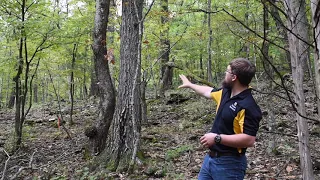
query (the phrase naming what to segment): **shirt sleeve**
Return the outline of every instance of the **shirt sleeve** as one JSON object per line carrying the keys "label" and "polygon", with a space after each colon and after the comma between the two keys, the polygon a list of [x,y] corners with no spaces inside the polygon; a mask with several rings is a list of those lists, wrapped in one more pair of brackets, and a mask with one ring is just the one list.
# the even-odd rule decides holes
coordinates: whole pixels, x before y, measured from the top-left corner
{"label": "shirt sleeve", "polygon": [[259,128],[259,124],[261,119],[262,119],[262,115],[261,111],[259,107],[252,107],[245,109],[244,114],[244,120],[243,129],[243,133],[253,136],[256,136],[257,132]]}

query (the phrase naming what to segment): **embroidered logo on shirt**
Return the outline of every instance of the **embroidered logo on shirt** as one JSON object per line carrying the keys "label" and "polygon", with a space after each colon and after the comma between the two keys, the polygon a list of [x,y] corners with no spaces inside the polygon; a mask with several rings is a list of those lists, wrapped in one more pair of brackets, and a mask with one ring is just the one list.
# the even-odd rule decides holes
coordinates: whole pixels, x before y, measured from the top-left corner
{"label": "embroidered logo on shirt", "polygon": [[234,102],[233,104],[229,106],[231,110],[235,111],[236,110],[237,102]]}

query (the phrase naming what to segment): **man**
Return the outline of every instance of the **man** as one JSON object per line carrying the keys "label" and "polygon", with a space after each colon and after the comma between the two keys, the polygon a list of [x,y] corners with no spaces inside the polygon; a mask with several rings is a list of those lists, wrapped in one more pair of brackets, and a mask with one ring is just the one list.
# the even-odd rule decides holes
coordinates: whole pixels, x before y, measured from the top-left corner
{"label": "man", "polygon": [[205,97],[214,99],[217,104],[216,116],[210,132],[204,135],[200,138],[200,143],[205,147],[209,149],[209,151],[205,158],[198,176],[198,180],[223,180],[228,179],[237,180],[244,179],[245,173],[247,166],[247,162],[245,154],[247,147],[252,147],[255,141],[255,137],[259,127],[259,123],[262,117],[262,114],[260,109],[253,98],[249,86],[250,83],[255,74],[255,67],[249,60],[242,58],[237,58],[230,62],[225,73],[225,77],[222,83],[222,88],[218,89],[206,86],[202,86],[191,83],[184,75],[179,75],[183,83],[179,88],[192,88],[196,93]]}

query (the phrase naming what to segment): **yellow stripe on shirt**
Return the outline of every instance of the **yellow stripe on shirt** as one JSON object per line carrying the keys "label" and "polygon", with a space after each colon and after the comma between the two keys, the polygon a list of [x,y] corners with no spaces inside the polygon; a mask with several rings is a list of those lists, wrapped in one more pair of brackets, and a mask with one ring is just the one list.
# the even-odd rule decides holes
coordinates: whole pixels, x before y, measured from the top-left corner
{"label": "yellow stripe on shirt", "polygon": [[222,89],[218,91],[211,92],[211,96],[213,100],[214,99],[217,104],[216,113],[218,111],[220,104],[222,96]]}
{"label": "yellow stripe on shirt", "polygon": [[[235,134],[239,134],[243,133],[244,120],[245,116],[245,109],[242,109],[242,110],[238,112],[237,116],[235,117],[233,125],[234,131]],[[241,153],[242,151],[242,149],[240,148],[238,148],[238,152]]]}

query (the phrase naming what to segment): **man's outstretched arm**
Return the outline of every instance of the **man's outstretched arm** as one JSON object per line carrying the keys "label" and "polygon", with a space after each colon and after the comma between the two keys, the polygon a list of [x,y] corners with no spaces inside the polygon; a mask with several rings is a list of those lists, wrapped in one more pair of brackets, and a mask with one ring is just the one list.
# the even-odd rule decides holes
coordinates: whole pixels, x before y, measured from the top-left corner
{"label": "man's outstretched arm", "polygon": [[212,98],[211,96],[211,92],[213,89],[212,87],[199,85],[191,83],[187,78],[185,75],[179,75],[179,76],[181,79],[183,84],[178,87],[179,88],[189,88],[193,90],[198,94],[204,97],[208,98]]}

